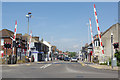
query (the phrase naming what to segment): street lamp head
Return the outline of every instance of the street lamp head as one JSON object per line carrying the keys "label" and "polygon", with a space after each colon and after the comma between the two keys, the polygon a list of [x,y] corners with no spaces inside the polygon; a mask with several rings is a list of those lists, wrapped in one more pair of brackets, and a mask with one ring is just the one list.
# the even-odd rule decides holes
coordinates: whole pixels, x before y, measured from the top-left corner
{"label": "street lamp head", "polygon": [[33,16],[31,15],[26,15],[27,18],[31,18]]}
{"label": "street lamp head", "polygon": [[29,12],[28,11],[28,15],[33,13]]}
{"label": "street lamp head", "polygon": [[26,15],[26,17],[29,17],[29,15]]}
{"label": "street lamp head", "polygon": [[111,33],[111,36],[113,36],[113,33]]}

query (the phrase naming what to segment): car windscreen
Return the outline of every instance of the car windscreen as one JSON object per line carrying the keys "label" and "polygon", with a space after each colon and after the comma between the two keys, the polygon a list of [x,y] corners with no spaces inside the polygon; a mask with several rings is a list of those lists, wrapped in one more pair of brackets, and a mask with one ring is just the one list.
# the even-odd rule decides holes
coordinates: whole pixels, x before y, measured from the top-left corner
{"label": "car windscreen", "polygon": [[72,59],[76,59],[78,58],[74,58]]}

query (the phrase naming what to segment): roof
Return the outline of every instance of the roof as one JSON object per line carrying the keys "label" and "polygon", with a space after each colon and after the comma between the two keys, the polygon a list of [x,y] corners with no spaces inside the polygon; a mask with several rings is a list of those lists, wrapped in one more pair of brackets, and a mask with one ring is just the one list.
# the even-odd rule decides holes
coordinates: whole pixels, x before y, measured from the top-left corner
{"label": "roof", "polygon": [[43,43],[49,47],[53,47],[46,41],[43,41]]}
{"label": "roof", "polygon": [[22,36],[22,40],[26,40],[28,38],[26,36]]}
{"label": "roof", "polygon": [[[0,32],[1,35],[2,33],[2,37],[13,37],[14,34],[15,33],[10,30],[6,29],[2,29]],[[16,34],[16,38],[18,38],[23,35],[21,34]]]}
{"label": "roof", "polygon": [[25,37],[29,36],[26,32],[23,36],[27,36]]}
{"label": "roof", "polygon": [[103,35],[107,32],[112,28],[115,27],[116,24],[120,25],[120,23],[117,23],[113,25],[104,32],[101,34]]}
{"label": "roof", "polygon": [[37,41],[39,41],[39,37],[37,36],[33,36],[35,37],[31,37]]}
{"label": "roof", "polygon": [[[117,23],[113,25],[112,26],[102,33],[101,32],[101,37],[106,33],[112,28],[115,27],[116,24],[120,25],[120,23]],[[99,38],[97,33],[95,36],[94,35],[94,40],[98,40]],[[95,38],[96,37],[97,35],[97,38]]]}
{"label": "roof", "polygon": [[16,38],[18,38],[22,37],[22,34],[16,34]]}
{"label": "roof", "polygon": [[[28,41],[30,39],[30,35],[26,34],[25,33],[22,37],[22,40],[26,40],[28,36]],[[31,42],[39,42],[33,37],[32,37]]]}
{"label": "roof", "polygon": [[14,34],[15,33],[7,29],[2,29],[0,32],[1,35],[2,33],[2,37],[13,37]]}

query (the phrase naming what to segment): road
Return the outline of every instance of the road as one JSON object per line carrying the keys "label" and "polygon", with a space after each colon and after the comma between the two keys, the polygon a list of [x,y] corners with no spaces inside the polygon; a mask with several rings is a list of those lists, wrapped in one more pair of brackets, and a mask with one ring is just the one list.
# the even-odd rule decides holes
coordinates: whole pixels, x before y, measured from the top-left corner
{"label": "road", "polygon": [[55,61],[47,63],[43,62],[41,63],[23,64],[14,66],[10,65],[12,66],[3,66],[2,69],[2,77],[5,78],[118,78],[118,71],[106,70],[97,69],[90,67],[86,65],[85,66],[81,65],[78,61],[78,63],[74,62],[60,61]]}

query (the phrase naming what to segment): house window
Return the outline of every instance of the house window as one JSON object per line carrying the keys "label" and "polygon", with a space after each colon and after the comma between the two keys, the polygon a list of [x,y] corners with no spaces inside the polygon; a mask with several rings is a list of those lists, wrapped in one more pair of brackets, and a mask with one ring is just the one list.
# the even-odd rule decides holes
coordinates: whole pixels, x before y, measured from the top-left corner
{"label": "house window", "polygon": [[99,46],[97,45],[98,41],[96,41],[96,46]]}
{"label": "house window", "polygon": [[100,40],[99,42],[99,47],[100,45]]}

